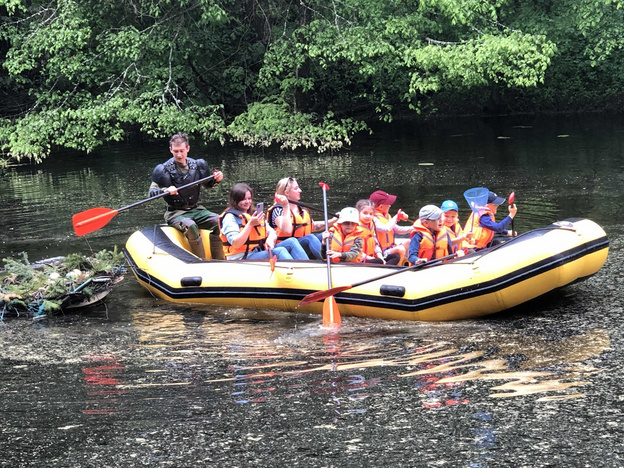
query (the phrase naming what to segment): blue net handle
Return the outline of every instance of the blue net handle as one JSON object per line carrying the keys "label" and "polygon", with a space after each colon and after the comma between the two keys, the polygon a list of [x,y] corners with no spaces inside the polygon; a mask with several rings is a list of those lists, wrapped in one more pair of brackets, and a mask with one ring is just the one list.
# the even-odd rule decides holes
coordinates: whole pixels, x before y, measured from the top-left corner
{"label": "blue net handle", "polygon": [[464,192],[464,196],[470,207],[473,212],[477,212],[486,208],[489,192],[488,188],[480,187],[468,189]]}

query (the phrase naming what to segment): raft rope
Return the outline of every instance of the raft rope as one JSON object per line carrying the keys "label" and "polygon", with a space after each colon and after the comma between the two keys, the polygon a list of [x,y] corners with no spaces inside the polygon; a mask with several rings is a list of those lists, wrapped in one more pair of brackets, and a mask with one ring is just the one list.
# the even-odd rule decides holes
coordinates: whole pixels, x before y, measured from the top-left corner
{"label": "raft rope", "polygon": [[473,264],[484,257],[488,254],[495,251],[500,248],[513,242],[521,238],[536,232],[537,231],[548,231],[557,229],[564,230],[572,232],[576,232],[576,229],[574,227],[552,224],[552,225],[540,228],[534,229],[513,237],[487,249],[483,254],[473,260],[470,264]]}

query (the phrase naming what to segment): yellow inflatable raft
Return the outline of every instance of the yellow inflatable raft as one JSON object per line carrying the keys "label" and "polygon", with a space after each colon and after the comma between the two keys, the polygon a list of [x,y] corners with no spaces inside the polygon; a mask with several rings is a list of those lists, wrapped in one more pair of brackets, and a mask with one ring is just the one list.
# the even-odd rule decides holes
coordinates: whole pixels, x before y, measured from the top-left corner
{"label": "yellow inflatable raft", "polygon": [[[340,292],[335,297],[342,315],[401,320],[442,321],[473,318],[502,311],[595,274],[606,261],[609,242],[603,229],[594,222],[584,219],[570,219],[530,231],[485,250],[444,262],[405,271]],[[128,262],[140,284],[157,296],[175,303],[197,303],[226,306],[322,313],[322,301],[298,308],[300,301],[309,293],[327,289],[327,263],[319,261],[277,261],[273,268],[268,260],[247,260],[235,261],[201,260],[191,254],[184,236],[173,228],[165,226],[151,226],[136,232],[127,241],[125,253]],[[340,263],[331,265],[332,287],[351,285],[381,276],[401,267]],[[207,241],[204,249],[209,252]]]}

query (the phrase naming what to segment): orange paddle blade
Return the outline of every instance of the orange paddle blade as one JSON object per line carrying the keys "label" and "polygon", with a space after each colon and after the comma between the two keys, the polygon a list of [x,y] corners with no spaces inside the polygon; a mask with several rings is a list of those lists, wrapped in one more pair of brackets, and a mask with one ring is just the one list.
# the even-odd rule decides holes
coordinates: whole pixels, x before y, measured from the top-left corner
{"label": "orange paddle blade", "polygon": [[72,220],[73,227],[76,235],[81,236],[99,229],[108,223],[119,211],[101,207],[99,208],[93,208],[73,215]]}
{"label": "orange paddle blade", "polygon": [[323,307],[323,326],[330,328],[340,328],[341,318],[338,306],[333,296],[327,298],[324,302]]}
{"label": "orange paddle blade", "polygon": [[348,285],[350,286],[341,286],[332,288],[327,290],[319,291],[314,292],[307,295],[300,301],[299,306],[304,306],[327,298],[345,290],[352,288],[354,286]]}

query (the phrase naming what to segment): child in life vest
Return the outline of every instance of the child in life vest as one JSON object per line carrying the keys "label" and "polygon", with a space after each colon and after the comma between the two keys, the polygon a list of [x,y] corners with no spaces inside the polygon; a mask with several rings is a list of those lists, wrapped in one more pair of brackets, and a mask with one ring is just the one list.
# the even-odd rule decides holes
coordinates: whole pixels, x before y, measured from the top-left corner
{"label": "child in life vest", "polygon": [[413,230],[412,226],[405,226],[397,225],[398,221],[404,221],[408,219],[408,214],[399,209],[394,217],[390,216],[389,211],[391,206],[396,200],[396,196],[387,193],[381,190],[377,190],[371,194],[369,198],[375,205],[375,216],[373,220],[378,238],[384,257],[394,254],[398,254],[401,262],[406,255],[410,240],[400,241],[395,238],[395,234],[410,234]]}
{"label": "child in life vest", "polygon": [[384,258],[382,250],[377,237],[375,225],[373,221],[375,213],[375,204],[369,199],[361,199],[356,204],[356,208],[359,213],[360,226],[363,231],[363,254],[361,260],[364,263],[386,264],[393,265],[397,265],[400,260],[400,255],[395,253],[390,254]]}
{"label": "child in life vest", "polygon": [[466,240],[468,236],[463,230],[458,220],[458,213],[459,211],[457,203],[452,200],[445,200],[440,207],[444,214],[444,224],[449,233],[452,242],[451,249],[451,253],[456,252],[463,248],[473,248]]}
{"label": "child in life vest", "polygon": [[435,205],[427,205],[422,207],[419,213],[419,218],[414,224],[414,231],[411,236],[408,259],[411,264],[418,264],[449,255],[452,243],[448,230],[444,227],[444,218],[443,211]]}
{"label": "child in life vest", "polygon": [[[327,231],[323,232],[322,237],[323,243],[321,251],[324,259],[328,257],[334,262],[344,261],[349,262],[359,262],[363,254],[363,231],[359,224],[359,214],[356,208],[348,207],[341,210],[336,224]],[[327,249],[327,241],[329,238],[329,249]]]}
{"label": "child in life vest", "polygon": [[475,248],[478,250],[488,247],[497,233],[509,236],[513,236],[517,233],[506,229],[516,215],[517,209],[516,205],[512,204],[508,206],[509,215],[500,222],[495,222],[495,216],[499,205],[505,202],[505,198],[499,197],[496,193],[489,191],[487,203],[485,208],[471,214],[464,227],[464,231],[472,234],[474,240]]}

